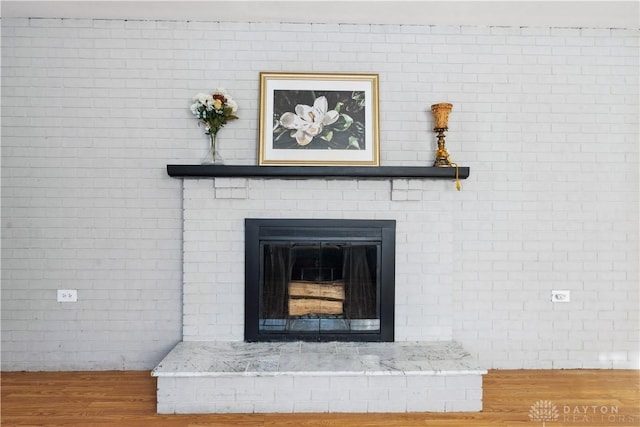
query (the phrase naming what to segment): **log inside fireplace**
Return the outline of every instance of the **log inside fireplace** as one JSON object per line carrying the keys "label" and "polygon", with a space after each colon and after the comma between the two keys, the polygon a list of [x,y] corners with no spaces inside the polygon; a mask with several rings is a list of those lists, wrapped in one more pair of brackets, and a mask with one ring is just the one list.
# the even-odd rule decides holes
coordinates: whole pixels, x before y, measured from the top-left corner
{"label": "log inside fireplace", "polygon": [[288,310],[289,316],[316,315],[341,315],[344,313],[345,285],[344,280],[338,280],[329,282],[315,281],[291,281],[288,285]]}

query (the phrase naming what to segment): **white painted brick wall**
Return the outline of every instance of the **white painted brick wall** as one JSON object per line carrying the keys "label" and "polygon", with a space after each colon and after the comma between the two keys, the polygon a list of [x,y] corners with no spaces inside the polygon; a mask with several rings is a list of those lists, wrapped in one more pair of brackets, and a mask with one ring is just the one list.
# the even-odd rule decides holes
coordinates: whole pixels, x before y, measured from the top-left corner
{"label": "white painted brick wall", "polygon": [[[472,169],[459,194],[449,182],[294,181],[235,184],[208,181],[205,188],[187,188],[204,210],[241,207],[248,217],[279,209],[282,216],[399,218],[399,241],[407,237],[399,253],[398,286],[399,339],[452,336],[490,368],[638,368],[638,30],[606,29],[307,24],[281,24],[51,19],[2,19],[2,369],[137,369],[153,367],[181,336],[181,277],[233,291],[220,300],[206,297],[195,287],[185,300],[194,299],[208,308],[242,301],[237,289],[244,273],[222,256],[206,270],[187,262],[182,272],[181,182],[165,175],[166,163],[195,163],[203,156],[207,141],[188,109],[193,94],[221,85],[228,88],[240,104],[239,119],[220,132],[220,148],[228,164],[256,164],[259,71],[379,72],[382,155],[383,165],[421,165],[433,162],[434,142],[430,105],[444,100],[454,104],[446,143],[453,159]],[[185,251],[210,255],[223,245],[229,253],[240,254],[238,218],[218,209],[202,225],[185,218],[193,227],[184,234],[216,238],[197,249],[185,244]],[[216,308],[207,320],[216,324],[215,332],[198,330],[185,312],[185,334],[212,334],[237,339],[237,311],[227,315]],[[79,289],[79,303],[61,305],[55,301],[56,288]],[[562,305],[549,303],[550,289],[571,289],[573,302]],[[409,307],[406,302],[421,297],[426,305]],[[313,193],[314,207],[304,198]]]}
{"label": "white painted brick wall", "polygon": [[[351,219],[396,219],[396,340],[448,340],[452,339],[453,302],[451,281],[452,273],[452,217],[451,182],[448,191],[438,182],[412,180],[405,186],[415,192],[421,199],[416,201],[392,201],[390,180],[360,181],[229,179],[184,179],[185,276],[184,281],[184,341],[242,341],[244,337],[244,218],[328,218]],[[271,203],[262,203],[266,193]],[[244,199],[237,194],[247,195]]]}
{"label": "white painted brick wall", "polygon": [[316,413],[337,412],[377,413],[382,412],[474,412],[482,411],[482,375],[441,376],[437,375],[416,375],[408,372],[407,375],[362,375],[332,376],[320,375],[300,376],[287,374],[275,376],[270,375],[219,377],[158,377],[159,392],[157,409],[159,413],[271,413],[312,412]]}

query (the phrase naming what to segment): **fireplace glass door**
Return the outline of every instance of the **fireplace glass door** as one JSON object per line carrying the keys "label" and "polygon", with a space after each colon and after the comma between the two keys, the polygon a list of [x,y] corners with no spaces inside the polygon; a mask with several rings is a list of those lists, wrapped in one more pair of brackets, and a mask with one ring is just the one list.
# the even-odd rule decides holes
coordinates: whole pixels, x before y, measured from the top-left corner
{"label": "fireplace glass door", "polygon": [[[298,340],[324,341],[331,340],[384,341],[393,340],[393,283],[394,259],[393,252],[395,228],[383,228],[395,224],[391,221],[328,220],[323,221],[291,220],[247,220],[247,249],[245,337],[248,341]],[[386,234],[391,243],[382,238]],[[257,230],[252,221],[258,221]]]}

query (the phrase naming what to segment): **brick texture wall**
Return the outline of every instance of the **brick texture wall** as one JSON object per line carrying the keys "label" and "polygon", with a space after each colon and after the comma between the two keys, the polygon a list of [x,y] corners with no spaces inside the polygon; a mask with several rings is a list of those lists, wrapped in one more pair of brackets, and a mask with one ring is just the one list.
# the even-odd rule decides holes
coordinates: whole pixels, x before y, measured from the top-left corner
{"label": "brick texture wall", "polygon": [[[414,180],[369,181],[363,180],[273,180],[216,178],[213,184],[211,179],[184,180],[184,339],[188,341],[241,341],[244,337],[244,218],[294,218],[391,219],[396,221],[396,290],[395,339],[399,341],[452,340],[453,324],[453,213],[458,207],[452,182],[433,182]],[[408,201],[411,190],[417,195]]]}
{"label": "brick texture wall", "polygon": [[[182,336],[182,192],[221,192],[201,202],[210,208],[235,207],[226,184],[252,192],[277,193],[281,198],[263,201],[264,206],[280,206],[287,215],[402,217],[408,224],[399,232],[420,235],[420,251],[405,250],[407,270],[398,272],[399,303],[414,297],[425,303],[422,309],[401,307],[397,323],[405,326],[401,339],[453,338],[459,341],[488,368],[639,368],[638,341],[638,30],[621,29],[240,23],[50,19],[2,19],[2,370],[109,369],[144,369],[153,367]],[[240,120],[230,123],[219,135],[221,151],[228,164],[256,164],[259,71],[379,72],[382,154],[383,165],[429,165],[434,157],[431,104],[444,101],[454,103],[446,144],[453,159],[472,168],[461,193],[444,181],[375,182],[285,182],[286,190],[270,191],[267,182],[186,184],[165,175],[166,163],[196,163],[203,156],[207,141],[188,109],[192,95],[224,85],[239,103]],[[242,277],[225,259],[217,259],[231,271],[217,273],[215,287]],[[56,289],[78,289],[78,303],[56,303]],[[550,304],[551,289],[570,289],[572,301],[566,304]],[[301,204],[308,193],[342,195],[340,203],[324,198]],[[231,219],[221,239],[240,233]],[[225,337],[235,337],[236,331],[216,322]],[[195,331],[185,315],[185,335]],[[262,211],[255,205],[242,208],[257,215]],[[194,274],[186,263],[184,277]]]}

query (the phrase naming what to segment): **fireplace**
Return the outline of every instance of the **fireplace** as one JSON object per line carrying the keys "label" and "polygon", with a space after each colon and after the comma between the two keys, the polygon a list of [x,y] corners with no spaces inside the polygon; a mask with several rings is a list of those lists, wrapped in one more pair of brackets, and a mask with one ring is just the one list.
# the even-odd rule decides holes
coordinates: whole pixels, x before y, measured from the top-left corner
{"label": "fireplace", "polygon": [[395,220],[288,219],[245,219],[245,341],[394,341],[395,249]]}
{"label": "fireplace", "polygon": [[[158,379],[158,413],[370,412],[481,411],[483,373],[460,345],[452,341],[452,255],[451,214],[455,204],[444,204],[439,191],[412,181],[372,179],[366,182],[331,181],[322,186],[319,179],[276,179],[215,177],[213,186],[209,179],[183,179],[184,284],[183,339],[151,373]],[[352,220],[248,219],[258,216],[277,219],[286,211],[301,216],[341,215]],[[232,166],[194,166],[195,170],[226,170]],[[362,220],[373,215],[383,215],[387,221]],[[369,295],[353,288],[353,282],[368,290]],[[302,340],[330,342],[297,342]]]}

